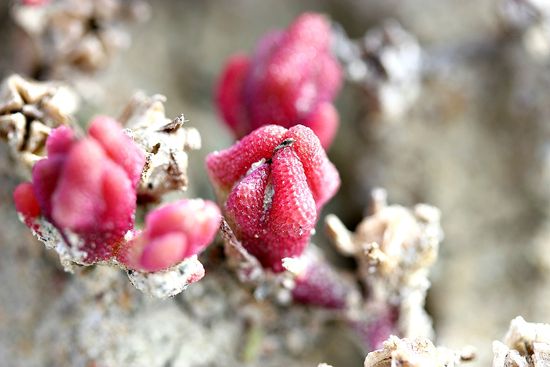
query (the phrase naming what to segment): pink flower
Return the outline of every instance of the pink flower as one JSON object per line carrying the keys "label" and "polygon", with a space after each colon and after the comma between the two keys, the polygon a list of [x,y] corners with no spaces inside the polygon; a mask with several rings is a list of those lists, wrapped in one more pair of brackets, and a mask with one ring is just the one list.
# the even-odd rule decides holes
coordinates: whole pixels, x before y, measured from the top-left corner
{"label": "pink flower", "polygon": [[199,199],[191,200],[185,199],[161,207],[149,213],[146,217],[144,231],[128,244],[128,248],[119,251],[118,259],[132,269],[152,272],[166,269],[181,262],[185,259],[197,254],[206,248],[213,240],[219,228],[221,220],[221,214],[217,205],[212,202]]}
{"label": "pink flower", "polygon": [[25,216],[36,215],[36,211],[30,211],[32,201],[36,200],[43,218],[51,223],[67,238],[69,233],[77,235],[78,244],[68,244],[77,247],[85,254],[82,262],[91,263],[109,259],[123,240],[125,233],[133,229],[136,204],[136,188],[144,162],[144,154],[136,144],[122,130],[116,121],[107,117],[98,117],[91,122],[88,137],[77,139],[72,130],[65,126],[55,129],[48,138],[46,146],[48,156],[35,164],[32,174],[32,184],[24,183],[17,188],[14,197],[17,209]]}
{"label": "pink flower", "polygon": [[265,124],[277,124],[287,128],[300,124],[310,127],[317,135],[325,148],[329,147],[337,130],[338,114],[332,103],[341,85],[342,77],[341,68],[330,52],[331,37],[330,24],[322,15],[311,13],[306,13],[297,18],[286,31],[276,31],[266,34],[259,42],[252,57],[241,55],[232,56],[227,63],[217,86],[217,104],[223,118],[238,139]]}
{"label": "pink flower", "polygon": [[260,261],[263,266],[278,272],[283,270],[281,259],[300,255],[307,245],[321,208],[336,192],[340,183],[339,175],[328,159],[317,137],[310,128],[300,125],[288,129],[275,125],[267,125],[256,130],[225,151],[211,153],[207,158],[207,168],[212,182],[220,199],[225,202],[225,211],[226,217],[237,237],[246,249]]}

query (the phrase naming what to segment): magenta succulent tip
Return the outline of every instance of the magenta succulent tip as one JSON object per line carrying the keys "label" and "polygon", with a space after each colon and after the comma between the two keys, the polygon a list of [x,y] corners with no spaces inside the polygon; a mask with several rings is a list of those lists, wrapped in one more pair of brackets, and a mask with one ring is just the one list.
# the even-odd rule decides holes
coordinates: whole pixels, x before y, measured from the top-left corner
{"label": "magenta succulent tip", "polygon": [[340,180],[336,169],[328,159],[317,137],[309,128],[298,125],[287,130],[277,125],[267,125],[254,131],[230,148],[224,151],[211,153],[206,162],[210,178],[221,200],[225,202],[224,208],[226,217],[237,237],[246,249],[260,261],[263,266],[277,272],[283,271],[282,258],[299,256],[308,244],[317,219],[317,215],[324,203],[334,195],[339,186]]}
{"label": "magenta succulent tip", "polygon": [[286,30],[270,32],[259,41],[255,51],[251,57],[237,55],[229,59],[218,82],[216,97],[218,108],[225,122],[234,133],[239,138],[264,125],[274,123],[287,128],[300,124],[310,127],[318,136],[323,147],[328,148],[336,133],[338,122],[338,115],[332,104],[342,82],[342,73],[339,64],[330,52],[331,34],[330,23],[325,17],[314,13],[306,13],[297,18]]}
{"label": "magenta succulent tip", "polygon": [[42,215],[63,233],[70,232],[78,237],[79,249],[84,255],[83,262],[90,263],[109,259],[127,232],[132,229],[136,204],[136,193],[135,189],[139,175],[144,164],[144,156],[133,140],[126,136],[117,122],[109,118],[99,118],[92,121],[88,136],[80,139],[76,138],[74,132],[67,127],[60,127],[52,132],[46,144],[48,156],[35,164],[33,170],[32,188]]}
{"label": "magenta succulent tip", "polygon": [[146,218],[144,231],[130,242],[127,249],[119,251],[118,259],[132,269],[152,272],[167,269],[202,251],[213,241],[221,223],[221,214],[217,205],[212,202],[200,199],[185,199],[161,207],[149,213]]}

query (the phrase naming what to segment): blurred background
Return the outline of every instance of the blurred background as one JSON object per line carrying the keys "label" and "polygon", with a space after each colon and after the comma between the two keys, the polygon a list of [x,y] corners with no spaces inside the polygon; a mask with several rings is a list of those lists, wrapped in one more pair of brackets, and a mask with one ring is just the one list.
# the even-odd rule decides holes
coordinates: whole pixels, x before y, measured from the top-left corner
{"label": "blurred background", "polygon": [[[342,175],[342,188],[323,213],[336,213],[351,230],[362,219],[369,202],[369,191],[376,186],[388,189],[389,202],[409,206],[422,202],[441,208],[445,238],[431,276],[432,284],[426,306],[433,319],[438,343],[455,349],[471,343],[479,352],[474,366],[490,365],[492,340],[501,340],[511,319],[520,314],[529,321],[550,322],[550,285],[549,158],[550,59],[544,55],[544,37],[533,46],[522,32],[506,32],[500,12],[503,0],[321,0],[315,1],[265,0],[225,0],[179,1],[157,0],[152,3],[151,20],[131,28],[132,47],[119,53],[109,68],[94,77],[99,92],[83,104],[79,117],[83,125],[94,113],[117,115],[136,90],[166,95],[167,116],[174,117],[183,112],[189,125],[199,129],[203,142],[202,150],[191,153],[189,197],[214,197],[203,167],[205,154],[231,145],[232,137],[219,118],[212,97],[216,80],[227,58],[237,51],[251,52],[258,38],[268,30],[285,27],[304,10],[323,13],[342,26],[350,38],[356,39],[393,18],[418,41],[423,53],[419,94],[401,116],[390,121],[382,115],[373,116],[364,89],[347,82],[336,101],[341,120],[337,137],[328,154]],[[68,278],[46,259],[42,247],[18,220],[10,196],[18,180],[2,146],[0,164],[0,359],[5,366],[30,366],[36,333]],[[22,68],[16,56],[19,45],[7,0],[0,0],[0,78]],[[315,241],[333,255],[320,225]],[[349,363],[340,366],[362,365],[359,354]]]}

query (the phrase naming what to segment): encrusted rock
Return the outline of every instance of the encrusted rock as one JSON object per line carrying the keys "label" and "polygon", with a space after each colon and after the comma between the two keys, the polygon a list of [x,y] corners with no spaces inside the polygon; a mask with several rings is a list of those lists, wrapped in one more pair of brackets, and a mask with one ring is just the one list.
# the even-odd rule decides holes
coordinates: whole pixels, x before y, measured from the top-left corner
{"label": "encrusted rock", "polygon": [[396,366],[411,367],[449,367],[460,366],[464,362],[472,360],[475,357],[471,348],[466,348],[462,351],[458,352],[444,347],[436,347],[428,338],[404,339],[400,339],[392,335],[383,345],[383,349],[374,351],[368,354],[364,363],[364,367],[392,367]]}
{"label": "encrusted rock", "polygon": [[522,317],[518,317],[511,321],[510,327],[504,339],[504,343],[497,341],[493,342],[493,350],[494,356],[493,363],[493,367],[545,367],[550,366],[550,325],[538,323],[528,323]]}
{"label": "encrusted rock", "polygon": [[367,97],[368,115],[379,117],[385,120],[400,120],[416,100],[419,94],[421,83],[422,59],[422,50],[416,38],[401,27],[397,21],[391,20],[386,22],[380,27],[368,31],[363,38],[357,41],[352,41],[348,39],[343,30],[337,28],[336,33],[335,51],[344,66],[347,79],[353,83],[359,85],[365,92]]}
{"label": "encrusted rock", "polygon": [[154,272],[144,272],[129,270],[127,272],[129,278],[132,283],[138,290],[151,295],[157,298],[168,298],[180,293],[191,284],[201,279],[204,275],[204,268],[196,255],[186,259],[173,267],[162,271]]}
{"label": "encrusted rock", "polygon": [[185,120],[182,115],[173,120],[166,117],[164,107],[165,97],[160,95],[147,96],[141,93],[137,93],[126,107],[119,120],[127,128],[127,132],[145,152],[146,160],[138,190],[139,197],[155,201],[158,201],[163,194],[172,191],[183,191],[187,189],[187,183],[188,151],[200,149],[201,145],[200,133],[194,128],[184,127]]}
{"label": "encrusted rock", "polygon": [[387,206],[386,201],[386,192],[379,188],[373,192],[373,213],[361,222],[354,233],[349,232],[336,216],[330,214],[326,219],[326,227],[329,235],[340,252],[346,255],[355,257],[359,263],[359,276],[369,291],[369,300],[375,304],[380,304],[383,310],[392,305],[398,307],[398,331],[405,337],[432,336],[431,320],[424,310],[426,292],[430,285],[428,278],[429,269],[436,259],[440,242],[443,236],[440,224],[440,213],[438,209],[424,204],[418,204],[412,210],[396,205]]}
{"label": "encrusted rock", "polygon": [[72,115],[76,112],[78,105],[78,97],[67,87],[59,83],[51,82],[38,82],[25,79],[18,75],[14,74],[5,79],[0,87],[0,139],[8,143],[14,158],[21,163],[26,175],[29,175],[31,168],[35,162],[44,157],[45,153],[45,143],[52,129],[62,125],[70,125],[74,122]]}

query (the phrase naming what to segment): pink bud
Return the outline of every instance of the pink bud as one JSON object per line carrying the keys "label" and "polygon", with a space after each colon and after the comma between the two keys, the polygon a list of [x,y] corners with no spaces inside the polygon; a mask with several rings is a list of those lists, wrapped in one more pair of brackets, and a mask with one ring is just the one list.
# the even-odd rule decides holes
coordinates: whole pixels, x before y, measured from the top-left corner
{"label": "pink bud", "polygon": [[91,263],[109,259],[116,250],[127,231],[132,230],[136,203],[136,193],[135,189],[144,161],[144,155],[132,140],[123,133],[119,125],[113,120],[106,118],[99,118],[91,121],[90,136],[78,140],[68,127],[60,127],[52,132],[46,144],[48,155],[34,166],[32,187],[42,215],[63,233],[69,231],[79,237],[78,249],[86,254],[83,261]]}
{"label": "pink bud", "polygon": [[285,31],[270,32],[260,40],[254,53],[250,58],[241,55],[232,57],[228,62],[223,72],[217,87],[217,103],[221,114],[227,124],[238,138],[265,124],[274,123],[288,128],[297,124],[302,124],[313,129],[321,141],[323,147],[328,148],[333,140],[338,123],[338,115],[331,103],[341,86],[342,76],[341,68],[330,52],[331,32],[329,23],[321,14],[307,13],[297,18]]}
{"label": "pink bud", "polygon": [[207,168],[212,182],[222,200],[227,196],[225,207],[226,216],[236,235],[246,249],[260,261],[263,266],[278,272],[283,270],[281,259],[300,255],[307,245],[317,219],[317,214],[323,204],[335,194],[340,182],[336,169],[329,161],[317,137],[309,128],[299,125],[288,130],[274,125],[267,125],[253,132],[227,150],[210,154],[207,158]]}
{"label": "pink bud", "polygon": [[151,212],[146,217],[144,231],[135,238],[125,250],[121,250],[118,256],[119,260],[132,269],[148,271],[156,271],[163,270],[179,263],[185,259],[197,254],[203,250],[213,241],[221,222],[221,214],[217,205],[212,202],[199,199],[190,200],[186,199],[163,206]]}

